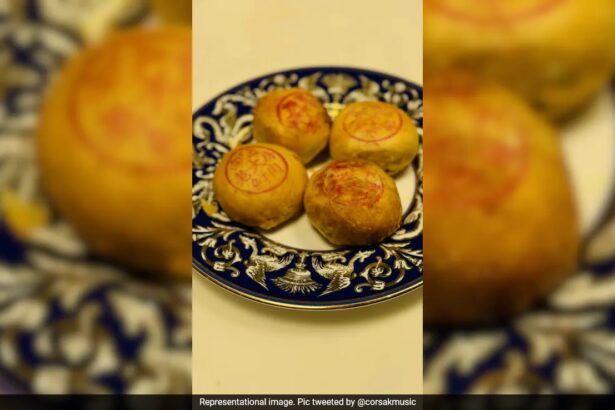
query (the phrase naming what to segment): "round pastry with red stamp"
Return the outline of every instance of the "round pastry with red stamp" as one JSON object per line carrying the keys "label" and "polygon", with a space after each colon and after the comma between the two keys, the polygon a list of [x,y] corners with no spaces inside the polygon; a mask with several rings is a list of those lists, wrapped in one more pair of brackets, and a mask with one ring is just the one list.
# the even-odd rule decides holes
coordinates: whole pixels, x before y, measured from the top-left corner
{"label": "round pastry with red stamp", "polygon": [[389,174],[394,175],[407,168],[417,154],[419,143],[417,131],[413,122],[406,113],[394,105],[379,101],[364,101],[350,104],[344,108],[336,118],[332,129],[330,141],[330,154],[333,159],[344,160],[358,158],[370,161],[378,165]]}
{"label": "round pastry with red stamp", "polygon": [[313,159],[326,147],[330,132],[330,120],[326,110],[320,101],[308,91],[300,88],[272,90],[260,99],[253,113],[253,134],[255,141],[280,145],[298,154],[304,164],[308,163]]}
{"label": "round pastry with red stamp", "polygon": [[191,274],[190,261],[191,249],[185,239],[189,233],[184,226],[190,218],[190,210],[180,200],[190,194],[185,182],[191,169],[191,146],[184,141],[191,130],[191,37],[189,28],[133,29],[116,33],[97,44],[80,52],[68,63],[49,89],[40,114],[36,143],[43,188],[59,213],[67,219],[88,244],[93,253],[145,271],[170,273],[187,279]]}
{"label": "round pastry with red stamp", "polygon": [[612,45],[612,40],[615,36],[615,0],[424,0],[424,60],[426,73],[452,69],[461,69],[475,73],[485,79],[498,82],[516,92],[549,117],[556,120],[563,120],[583,108],[599,90],[607,86],[615,71],[615,49]]}
{"label": "round pastry with red stamp", "polygon": [[435,79],[427,79],[425,111],[434,114],[426,118],[424,148],[430,159],[424,163],[424,202],[430,211],[425,213],[424,234],[426,282],[424,309],[425,321],[432,324],[469,324],[492,323],[522,312],[544,296],[577,267],[580,242],[576,205],[557,137],[553,128],[516,95],[497,86],[481,84],[466,79],[454,78],[440,83]]}
{"label": "round pastry with red stamp", "polygon": [[272,144],[254,143],[239,146],[224,155],[215,172],[213,182],[216,199],[230,218],[245,225],[266,229],[272,229],[298,215],[303,209],[303,195],[308,180],[306,171],[298,155],[283,147]]}
{"label": "round pastry with red stamp", "polygon": [[334,161],[323,167],[311,176],[306,189],[304,200],[306,212],[312,225],[332,244],[340,246],[358,246],[378,243],[396,231],[400,225],[402,214],[400,198],[394,180],[376,164],[360,159]]}

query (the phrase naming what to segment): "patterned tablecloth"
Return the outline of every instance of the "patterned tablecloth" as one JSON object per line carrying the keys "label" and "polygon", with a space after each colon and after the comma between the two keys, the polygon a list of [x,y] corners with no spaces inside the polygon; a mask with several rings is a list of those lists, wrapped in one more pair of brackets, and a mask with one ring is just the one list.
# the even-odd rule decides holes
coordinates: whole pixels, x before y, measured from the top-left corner
{"label": "patterned tablecloth", "polygon": [[96,40],[115,27],[152,22],[147,13],[147,3],[142,0],[0,0],[0,160],[0,390],[7,392],[31,391],[40,393],[93,392],[188,393],[191,389],[191,284],[148,280],[92,257],[67,224],[55,215],[38,188],[38,177],[32,141],[39,104],[47,84],[66,59],[86,44]]}

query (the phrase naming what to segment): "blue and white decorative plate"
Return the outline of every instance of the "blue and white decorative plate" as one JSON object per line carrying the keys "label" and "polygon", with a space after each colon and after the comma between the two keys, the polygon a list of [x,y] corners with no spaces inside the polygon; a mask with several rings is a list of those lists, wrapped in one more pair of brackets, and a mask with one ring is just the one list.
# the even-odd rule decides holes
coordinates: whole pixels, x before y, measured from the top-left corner
{"label": "blue and white decorative plate", "polygon": [[[377,246],[350,248],[334,248],[316,233],[304,215],[272,233],[245,227],[232,221],[217,204],[212,185],[213,174],[223,155],[234,147],[251,141],[252,110],[260,98],[273,88],[301,87],[310,91],[322,101],[333,119],[347,103],[366,100],[380,100],[394,104],[405,110],[414,121],[422,138],[422,87],[402,79],[368,70],[337,67],[314,67],[279,72],[245,82],[225,92],[206,104],[193,115],[193,218],[192,237],[194,270],[228,290],[253,300],[283,307],[303,309],[336,309],[352,307],[383,301],[413,290],[422,285],[422,148],[410,168],[395,179],[406,209],[400,229]],[[308,168],[309,175],[325,161],[324,155]]]}
{"label": "blue and white decorative plate", "polygon": [[[34,0],[14,1],[0,0],[0,394],[11,392],[60,393],[191,393],[191,285],[185,282],[153,281],[93,257],[67,223],[53,213],[52,208],[38,188],[38,173],[32,141],[40,101],[47,82],[61,66],[64,60],[93,38],[121,23],[143,19],[145,4],[144,0]],[[39,221],[24,232],[23,217]]]}
{"label": "blue and white decorative plate", "polygon": [[561,130],[561,142],[578,202],[581,223],[586,238],[579,271],[573,274],[540,304],[524,314],[498,326],[471,328],[426,328],[424,332],[424,391],[428,394],[448,394],[493,393],[526,394],[546,393],[575,394],[590,393],[615,394],[615,97],[607,89],[581,116]]}

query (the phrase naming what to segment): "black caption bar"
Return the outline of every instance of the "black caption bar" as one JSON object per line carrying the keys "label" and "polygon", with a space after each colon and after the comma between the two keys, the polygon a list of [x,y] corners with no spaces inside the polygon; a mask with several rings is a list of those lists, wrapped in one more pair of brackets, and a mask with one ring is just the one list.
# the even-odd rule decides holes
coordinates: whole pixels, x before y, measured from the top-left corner
{"label": "black caption bar", "polygon": [[204,410],[211,409],[336,409],[422,409],[421,397],[406,395],[265,395],[247,396],[206,395],[194,397],[193,406]]}
{"label": "black caption bar", "polygon": [[465,410],[574,410],[615,409],[615,395],[461,395],[457,396],[385,395],[197,395],[134,395],[130,396],[98,395],[48,396],[26,395],[0,395],[0,410],[73,409],[110,410],[134,410],[236,409],[368,409]]}

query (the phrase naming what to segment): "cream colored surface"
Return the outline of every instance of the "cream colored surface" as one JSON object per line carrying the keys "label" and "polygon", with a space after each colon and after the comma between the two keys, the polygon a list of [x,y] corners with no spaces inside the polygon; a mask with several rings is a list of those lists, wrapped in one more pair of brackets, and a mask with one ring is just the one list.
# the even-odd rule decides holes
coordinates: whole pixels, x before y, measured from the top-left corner
{"label": "cream colored surface", "polygon": [[[331,312],[309,312],[285,310],[251,302],[222,290],[200,276],[193,275],[193,389],[195,393],[422,393],[422,294],[420,290],[385,303],[352,310]],[[244,80],[279,69],[316,65],[347,65],[384,71],[422,83],[422,13],[421,0],[193,0],[193,105],[195,109],[222,91]]]}

